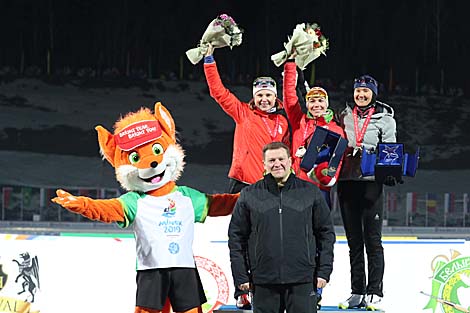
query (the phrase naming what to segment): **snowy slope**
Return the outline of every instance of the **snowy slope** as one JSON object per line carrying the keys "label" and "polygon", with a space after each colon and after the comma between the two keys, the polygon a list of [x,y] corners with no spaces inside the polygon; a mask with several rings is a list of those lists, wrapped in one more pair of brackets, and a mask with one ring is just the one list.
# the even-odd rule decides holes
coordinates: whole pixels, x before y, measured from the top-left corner
{"label": "snowy slope", "polygon": [[[181,144],[186,151],[189,165],[182,178],[182,183],[201,184],[209,191],[223,191],[226,186],[226,176],[230,162],[234,123],[209,96],[206,83],[182,81],[118,82],[68,80],[64,82],[47,83],[36,79],[18,79],[4,82],[0,85],[0,147],[1,167],[0,184],[17,184],[57,186],[115,186],[113,170],[99,155],[94,127],[100,124],[111,130],[114,122],[119,116],[142,106],[152,107],[155,102],[160,101],[171,111],[176,123]],[[398,123],[398,138],[410,148],[419,145],[421,149],[420,171],[417,176],[424,178],[418,182],[427,188],[433,188],[437,185],[452,189],[467,185],[465,181],[458,181],[462,177],[468,177],[468,171],[460,171],[470,167],[466,159],[470,151],[469,127],[470,101],[462,98],[394,96],[380,99],[394,106]],[[330,103],[337,111],[342,107],[349,94],[330,92]],[[252,91],[244,86],[228,86],[242,101],[249,101]],[[406,188],[417,183],[417,179],[399,187]],[[443,174],[442,169],[452,170]]]}

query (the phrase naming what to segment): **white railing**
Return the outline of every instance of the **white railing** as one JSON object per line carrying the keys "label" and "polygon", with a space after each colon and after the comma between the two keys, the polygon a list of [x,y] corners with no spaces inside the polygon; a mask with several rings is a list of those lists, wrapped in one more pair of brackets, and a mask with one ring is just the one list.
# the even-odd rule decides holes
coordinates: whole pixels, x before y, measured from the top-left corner
{"label": "white railing", "polygon": [[[384,226],[410,226],[466,227],[470,226],[469,203],[468,193],[436,193],[398,192],[386,191],[383,196],[384,218]],[[50,221],[83,222],[87,220],[79,215],[70,212],[55,204],[49,200],[55,196],[55,188],[37,188],[21,186],[0,186],[1,196],[0,200],[1,204],[0,221]],[[87,196],[94,198],[106,199],[120,196],[121,192],[119,189],[93,187],[89,188],[76,187],[66,190],[75,195]],[[342,224],[340,210],[336,192],[332,192],[332,211],[336,226]]]}
{"label": "white railing", "polygon": [[[39,188],[20,186],[1,186],[1,209],[0,220],[35,221],[61,221],[78,222],[86,220],[79,215],[70,212],[55,204],[50,201],[55,195],[55,188]],[[88,196],[92,198],[98,198],[105,199],[119,196],[121,194],[119,190],[114,188],[105,188],[76,187],[66,189],[73,194],[79,196]]]}

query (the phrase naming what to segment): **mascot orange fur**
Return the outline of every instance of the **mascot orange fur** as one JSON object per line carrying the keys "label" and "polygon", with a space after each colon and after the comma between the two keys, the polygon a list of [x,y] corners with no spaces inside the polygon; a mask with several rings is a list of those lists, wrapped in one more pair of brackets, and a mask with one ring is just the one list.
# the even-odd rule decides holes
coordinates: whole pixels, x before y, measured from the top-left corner
{"label": "mascot orange fur", "polygon": [[201,306],[206,300],[194,259],[192,249],[195,222],[203,222],[207,216],[230,215],[239,195],[224,194],[207,195],[189,187],[177,186],[175,182],[181,174],[184,166],[184,153],[180,145],[176,143],[175,125],[172,117],[166,108],[160,103],[155,103],[154,114],[148,108],[141,108],[138,112],[130,113],[115,123],[113,135],[100,125],[96,127],[100,149],[103,156],[115,168],[116,178],[128,192],[118,198],[108,199],[93,199],[81,196],[74,196],[63,190],[57,190],[57,196],[51,200],[71,211],[82,215],[89,219],[110,223],[115,222],[121,227],[132,227],[136,241],[137,273],[136,313],[152,313],[169,311],[169,302],[175,312],[202,312]]}

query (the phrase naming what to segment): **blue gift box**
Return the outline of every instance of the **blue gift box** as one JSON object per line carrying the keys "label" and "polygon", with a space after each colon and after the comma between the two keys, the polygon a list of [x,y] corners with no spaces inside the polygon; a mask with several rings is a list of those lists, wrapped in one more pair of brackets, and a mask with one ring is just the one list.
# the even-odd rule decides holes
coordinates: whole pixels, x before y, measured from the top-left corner
{"label": "blue gift box", "polygon": [[363,176],[375,176],[376,181],[383,182],[387,176],[393,176],[398,182],[402,182],[402,176],[414,177],[418,166],[419,154],[419,148],[417,148],[415,154],[409,154],[404,152],[404,144],[400,143],[379,143],[375,151],[362,150],[361,168]]}
{"label": "blue gift box", "polygon": [[308,172],[313,168],[315,164],[319,164],[323,162],[328,162],[328,176],[334,177],[342,157],[347,146],[347,140],[340,136],[341,135],[322,127],[317,126],[313,134],[305,154],[302,159],[300,166],[304,171]]}

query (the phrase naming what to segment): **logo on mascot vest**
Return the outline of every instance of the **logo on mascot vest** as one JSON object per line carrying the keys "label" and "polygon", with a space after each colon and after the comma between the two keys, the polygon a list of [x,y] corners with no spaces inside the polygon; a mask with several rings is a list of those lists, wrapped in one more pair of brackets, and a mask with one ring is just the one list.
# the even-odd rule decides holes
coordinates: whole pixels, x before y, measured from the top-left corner
{"label": "logo on mascot vest", "polygon": [[152,120],[147,120],[145,121],[140,121],[129,125],[123,129],[118,133],[114,136],[116,142],[120,149],[127,151],[131,150],[146,143],[150,142],[162,136],[162,131],[158,121]]}

